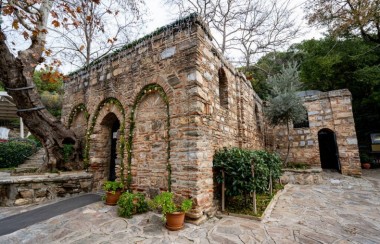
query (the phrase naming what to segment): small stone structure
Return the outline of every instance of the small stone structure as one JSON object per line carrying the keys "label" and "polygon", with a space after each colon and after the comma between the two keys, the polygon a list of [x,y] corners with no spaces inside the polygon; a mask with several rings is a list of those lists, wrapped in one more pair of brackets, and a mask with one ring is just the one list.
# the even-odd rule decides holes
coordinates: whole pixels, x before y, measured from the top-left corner
{"label": "small stone structure", "polygon": [[[303,102],[308,114],[308,123],[298,126],[293,126],[299,128],[291,128],[290,134],[291,148],[289,158],[289,162],[302,162],[313,166],[325,168],[331,168],[340,170],[342,174],[349,175],[360,176],[361,172],[355,127],[352,111],[351,100],[351,93],[346,89],[327,92],[311,91],[307,91],[300,94],[302,96]],[[272,132],[274,137],[274,144],[271,145],[272,149],[280,153],[284,159],[287,151],[287,133],[285,127],[275,127]],[[333,154],[330,158],[329,154]]]}
{"label": "small stone structure", "polygon": [[76,172],[77,173],[48,174],[38,175],[3,177],[0,180],[0,206],[17,206],[35,203],[39,203],[48,200],[54,199],[58,197],[67,197],[91,191],[93,182],[93,178],[92,175],[84,172],[80,173]]}
{"label": "small stone structure", "polygon": [[[265,130],[262,102],[253,89],[249,81],[226,61],[214,46],[208,27],[194,14],[159,30],[73,73],[65,84],[65,91],[62,121],[82,138],[85,151],[85,162],[90,172],[94,174],[94,189],[99,189],[105,180],[117,178],[125,181],[130,189],[144,193],[152,197],[160,191],[170,190],[180,197],[192,197],[196,206],[188,216],[197,219],[215,213],[214,192],[213,157],[215,150],[231,146],[254,149],[264,149],[265,139]],[[315,156],[309,160],[317,163],[319,159]],[[308,129],[310,135],[316,131]],[[316,148],[308,150],[318,153]],[[344,105],[348,111],[348,103]]]}

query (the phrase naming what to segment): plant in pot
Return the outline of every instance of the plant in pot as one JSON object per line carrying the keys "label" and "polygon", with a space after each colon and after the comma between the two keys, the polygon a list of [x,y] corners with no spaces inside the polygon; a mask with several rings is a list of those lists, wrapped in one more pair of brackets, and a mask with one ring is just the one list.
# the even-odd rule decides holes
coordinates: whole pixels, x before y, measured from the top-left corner
{"label": "plant in pot", "polygon": [[193,203],[191,199],[185,199],[178,205],[174,202],[173,197],[174,197],[173,193],[169,192],[162,192],[153,199],[153,201],[150,201],[150,206],[155,209],[159,209],[162,211],[163,219],[166,223],[166,228],[170,230],[178,230],[182,229],[184,225],[185,213],[189,211],[192,207]]}
{"label": "plant in pot", "polygon": [[103,190],[106,191],[105,200],[105,204],[110,205],[116,205],[119,198],[124,187],[123,183],[122,182],[112,181],[106,181],[103,185]]}
{"label": "plant in pot", "polygon": [[370,169],[371,166],[370,161],[371,163],[371,159],[367,154],[363,153],[361,154],[360,155],[360,163],[361,161],[362,168],[366,169]]}

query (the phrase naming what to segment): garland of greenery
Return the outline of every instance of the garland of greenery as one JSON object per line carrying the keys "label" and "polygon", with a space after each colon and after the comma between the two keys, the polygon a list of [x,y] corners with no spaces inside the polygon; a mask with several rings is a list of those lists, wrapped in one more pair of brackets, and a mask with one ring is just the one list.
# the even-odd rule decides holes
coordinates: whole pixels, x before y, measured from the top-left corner
{"label": "garland of greenery", "polygon": [[87,124],[90,116],[90,115],[85,105],[85,104],[82,103],[77,105],[71,110],[69,117],[68,124],[68,128],[70,128],[72,124],[73,120],[77,115],[79,113],[83,111],[86,119]]}
{"label": "garland of greenery", "polygon": [[87,131],[85,141],[86,139],[84,154],[84,167],[87,169],[89,166],[89,159],[90,141],[90,137],[93,133],[94,128],[96,124],[97,118],[98,117],[101,110],[104,106],[108,104],[112,104],[116,106],[120,111],[122,114],[122,121],[120,129],[120,154],[121,170],[121,174],[120,178],[122,183],[124,183],[124,165],[123,160],[124,156],[125,140],[124,134],[125,128],[125,112],[123,107],[120,101],[115,98],[111,97],[105,99],[101,102],[99,104],[93,115],[91,123]]}
{"label": "garland of greenery", "polygon": [[210,34],[208,29],[203,22],[199,20],[198,15],[197,13],[193,13],[182,19],[176,20],[176,21],[165,26],[163,26],[157,29],[151,33],[146,35],[139,39],[127,44],[119,49],[116,50],[104,56],[97,59],[96,59],[87,65],[69,74],[69,76],[72,76],[78,74],[82,71],[84,71],[89,68],[96,65],[101,63],[107,59],[112,59],[110,58],[114,57],[121,52],[134,47],[138,45],[144,41],[152,38],[157,35],[161,34],[163,32],[173,28],[181,29],[185,27],[182,26],[184,26],[188,27],[187,23],[193,22],[200,25],[201,27],[206,33],[210,38],[212,38],[211,34]]}
{"label": "garland of greenery", "polygon": [[[142,89],[138,94],[134,102],[129,119],[130,123],[129,133],[127,146],[128,158],[128,166],[127,187],[129,190],[132,180],[131,168],[132,160],[133,134],[135,126],[135,114],[137,106],[144,96],[153,92],[157,92],[166,104],[167,120],[167,127],[169,133],[170,125],[169,102],[168,98],[165,92],[161,86],[157,84],[149,84]],[[171,192],[171,175],[172,171],[170,163],[170,135],[171,134],[167,133],[167,160],[168,182],[168,191]]]}

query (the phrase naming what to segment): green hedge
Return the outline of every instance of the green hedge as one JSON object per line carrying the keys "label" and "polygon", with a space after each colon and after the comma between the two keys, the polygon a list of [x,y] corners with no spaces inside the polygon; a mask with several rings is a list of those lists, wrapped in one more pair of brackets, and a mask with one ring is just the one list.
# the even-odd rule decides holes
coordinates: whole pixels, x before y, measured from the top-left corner
{"label": "green hedge", "polygon": [[[263,151],[255,151],[236,148],[229,148],[231,149],[224,148],[215,153],[213,162],[214,168],[218,169],[216,178],[219,183],[223,181],[221,173],[222,169],[225,173],[226,196],[246,196],[255,191],[258,193],[263,193],[268,191],[270,177],[274,180],[278,179],[281,175],[281,168],[282,164],[278,155]],[[252,173],[251,166],[253,162],[254,168],[254,177],[252,177]]]}
{"label": "green hedge", "polygon": [[36,149],[36,147],[34,143],[26,140],[22,141],[12,141],[4,142],[0,143],[0,168],[7,168],[16,167],[21,164],[23,163],[26,158],[34,153]]}

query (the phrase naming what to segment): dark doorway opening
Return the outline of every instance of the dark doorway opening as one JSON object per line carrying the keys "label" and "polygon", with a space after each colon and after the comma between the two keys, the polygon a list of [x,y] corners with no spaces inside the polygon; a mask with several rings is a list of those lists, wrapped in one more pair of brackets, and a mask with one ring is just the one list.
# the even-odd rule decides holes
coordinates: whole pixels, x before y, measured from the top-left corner
{"label": "dark doorway opening", "polygon": [[326,169],[334,169],[340,171],[341,168],[340,165],[338,147],[336,141],[336,137],[335,133],[331,130],[327,129],[323,129],[318,132],[319,151],[320,151],[321,168]]}
{"label": "dark doorway opening", "polygon": [[110,181],[114,181],[116,178],[116,170],[117,150],[117,142],[119,135],[118,136],[118,131],[120,127],[120,124],[118,119],[117,119],[113,122],[111,132],[111,153],[110,158],[109,173],[108,180]]}

